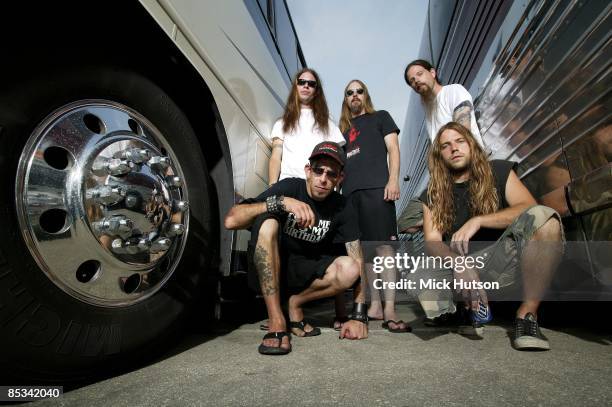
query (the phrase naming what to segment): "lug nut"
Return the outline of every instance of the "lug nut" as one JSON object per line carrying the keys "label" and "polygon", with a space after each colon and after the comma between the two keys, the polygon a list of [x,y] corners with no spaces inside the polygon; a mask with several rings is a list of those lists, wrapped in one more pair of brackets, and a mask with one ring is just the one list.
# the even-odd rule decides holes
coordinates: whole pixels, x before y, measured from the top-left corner
{"label": "lug nut", "polygon": [[120,151],[114,154],[114,157],[130,161],[137,164],[141,164],[149,160],[151,156],[148,149],[142,149],[134,148]]}
{"label": "lug nut", "polygon": [[182,181],[180,177],[178,176],[168,176],[165,178],[166,182],[170,188],[180,188],[182,185]]}
{"label": "lug nut", "polygon": [[158,253],[167,251],[170,247],[172,243],[171,239],[170,239],[166,237],[161,237],[152,242],[151,246],[150,247],[150,252],[153,253]]}
{"label": "lug nut", "polygon": [[173,211],[178,212],[186,212],[189,208],[189,203],[186,201],[174,201],[173,204]]}
{"label": "lug nut", "polygon": [[115,176],[123,175],[129,173],[132,169],[134,165],[132,162],[115,158],[109,160],[107,166],[107,170],[110,175]]}
{"label": "lug nut", "polygon": [[136,254],[148,251],[151,245],[148,239],[142,238],[135,238],[127,240],[123,240],[118,238],[112,241],[111,246],[112,251],[118,254]]}
{"label": "lug nut", "polygon": [[162,172],[166,170],[170,165],[170,161],[169,157],[159,156],[152,156],[148,161],[150,168],[156,171]]}
{"label": "lug nut", "polygon": [[105,218],[98,222],[93,223],[93,229],[100,234],[104,234],[114,236],[119,236],[124,239],[132,235],[133,231],[133,222],[129,219],[123,216],[115,216],[108,219]]}
{"label": "lug nut", "polygon": [[92,165],[92,171],[95,175],[99,176],[112,175],[114,176],[123,175],[131,171],[134,165],[133,163],[126,160],[115,158],[110,159],[102,157],[98,157]]}
{"label": "lug nut", "polygon": [[86,199],[94,199],[96,203],[103,205],[110,205],[119,202],[125,198],[125,191],[121,187],[110,185],[104,185],[97,188],[90,189],[86,191]]}
{"label": "lug nut", "polygon": [[171,223],[167,229],[167,235],[171,237],[183,234],[185,230],[185,226],[183,224],[173,223],[172,225]]}

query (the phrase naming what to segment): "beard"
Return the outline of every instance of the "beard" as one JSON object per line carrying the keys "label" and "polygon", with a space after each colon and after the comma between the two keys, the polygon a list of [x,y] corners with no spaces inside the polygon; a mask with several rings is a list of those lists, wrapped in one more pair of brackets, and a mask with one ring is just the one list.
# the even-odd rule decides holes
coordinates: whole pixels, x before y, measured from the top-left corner
{"label": "beard", "polygon": [[361,112],[363,107],[363,105],[361,101],[359,100],[355,100],[357,101],[352,101],[349,106],[350,110],[352,114],[357,114]]}

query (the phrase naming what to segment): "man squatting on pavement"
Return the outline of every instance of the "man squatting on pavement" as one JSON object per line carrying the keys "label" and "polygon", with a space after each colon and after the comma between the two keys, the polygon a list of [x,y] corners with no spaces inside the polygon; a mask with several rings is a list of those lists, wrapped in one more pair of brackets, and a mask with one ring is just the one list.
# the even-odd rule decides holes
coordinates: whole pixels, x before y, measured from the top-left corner
{"label": "man squatting on pavement", "polygon": [[[444,125],[452,121],[460,124],[470,131],[481,147],[485,148],[475,117],[472,96],[461,84],[440,85],[437,73],[432,64],[425,60],[417,59],[407,65],[404,72],[404,79],[410,88],[420,95],[425,112],[426,126],[430,139],[433,142],[440,128]],[[404,209],[399,218],[398,223],[401,232],[415,233],[415,228],[422,227],[422,203],[417,199],[412,199]],[[422,304],[425,309],[439,310],[450,315],[456,311],[455,303],[446,295],[449,293],[441,293],[439,298],[432,298]],[[435,320],[427,318],[425,324],[429,326],[435,326],[439,324],[443,324],[444,318]]]}
{"label": "man squatting on pavement", "polygon": [[[340,121],[340,128],[346,140],[347,163],[345,169],[346,176],[342,185],[342,192],[353,205],[358,216],[361,241],[383,242],[397,239],[397,227],[394,201],[400,198],[399,181],[400,158],[398,136],[399,130],[389,113],[383,110],[375,111],[366,85],[361,80],[351,80],[345,88]],[[383,326],[391,332],[408,332],[410,329],[405,322],[398,320],[395,309],[395,291],[390,289],[384,290],[384,310],[381,304],[381,293],[370,285],[371,303],[368,312],[369,319],[384,319]],[[394,256],[393,247],[384,244],[376,247],[376,256]],[[396,267],[384,269],[382,277],[383,281],[396,281]],[[371,260],[367,262],[368,281],[373,281],[378,277],[374,275]]]}
{"label": "man squatting on pavement", "polygon": [[[428,255],[459,257],[469,255],[475,257],[487,253],[483,269],[479,271],[467,268],[463,271],[444,269],[424,271],[427,277],[442,279],[446,278],[471,282],[488,281],[499,282],[501,287],[512,285],[518,276],[522,276],[523,290],[523,301],[517,311],[511,344],[517,349],[549,349],[549,343],[541,333],[537,321],[537,309],[561,257],[563,249],[563,239],[560,215],[549,207],[536,205],[536,201],[515,173],[515,163],[503,160],[488,161],[485,153],[470,132],[462,125],[452,122],[441,127],[432,145],[428,162],[430,177],[428,188],[422,197],[424,216],[424,231]],[[486,291],[477,289],[464,289],[461,294],[474,313],[479,297],[486,303]],[[496,242],[485,249],[470,253],[472,241]],[[416,278],[424,278],[423,273]],[[438,243],[443,241],[451,245]]]}
{"label": "man squatting on pavement", "polygon": [[[288,354],[291,350],[291,337],[287,330],[286,321],[281,309],[280,296],[281,279],[285,279],[289,289],[300,289],[299,293],[290,296],[288,302],[289,326],[306,332],[302,305],[314,300],[333,296],[351,287],[361,278],[361,283],[355,286],[353,311],[348,322],[341,327],[340,338],[355,339],[367,338],[368,334],[364,284],[366,280],[358,229],[352,207],[334,188],[343,178],[343,169],[346,159],[341,147],[334,142],[322,142],[315,147],[305,168],[306,179],[290,178],[279,181],[254,199],[247,199],[231,208],[225,219],[225,227],[233,230],[251,228],[251,239],[249,246],[250,261],[256,270],[269,317],[269,330],[258,349],[261,354]],[[334,253],[334,243],[345,243],[347,256]],[[315,336],[321,331],[314,327],[306,336]]]}

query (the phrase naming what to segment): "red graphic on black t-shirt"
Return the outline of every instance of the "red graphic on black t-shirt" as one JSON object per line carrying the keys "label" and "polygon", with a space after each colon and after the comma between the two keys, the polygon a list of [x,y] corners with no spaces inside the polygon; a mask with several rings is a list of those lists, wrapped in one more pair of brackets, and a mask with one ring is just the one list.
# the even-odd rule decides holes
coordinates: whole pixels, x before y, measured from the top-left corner
{"label": "red graphic on black t-shirt", "polygon": [[360,133],[355,127],[351,128],[348,135],[349,137],[349,143],[353,143],[356,140]]}

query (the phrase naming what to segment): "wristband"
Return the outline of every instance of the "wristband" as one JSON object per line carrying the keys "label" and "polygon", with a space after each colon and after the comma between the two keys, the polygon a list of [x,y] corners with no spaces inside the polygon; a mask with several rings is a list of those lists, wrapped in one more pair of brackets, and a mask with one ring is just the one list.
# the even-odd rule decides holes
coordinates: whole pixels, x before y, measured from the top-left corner
{"label": "wristband", "polygon": [[283,199],[285,197],[273,195],[266,198],[266,211],[271,214],[280,214],[284,212],[285,212],[285,207]]}
{"label": "wristband", "polygon": [[366,324],[368,323],[367,308],[366,304],[364,303],[356,303],[353,305],[353,309],[350,315],[349,314],[349,319],[358,321]]}

